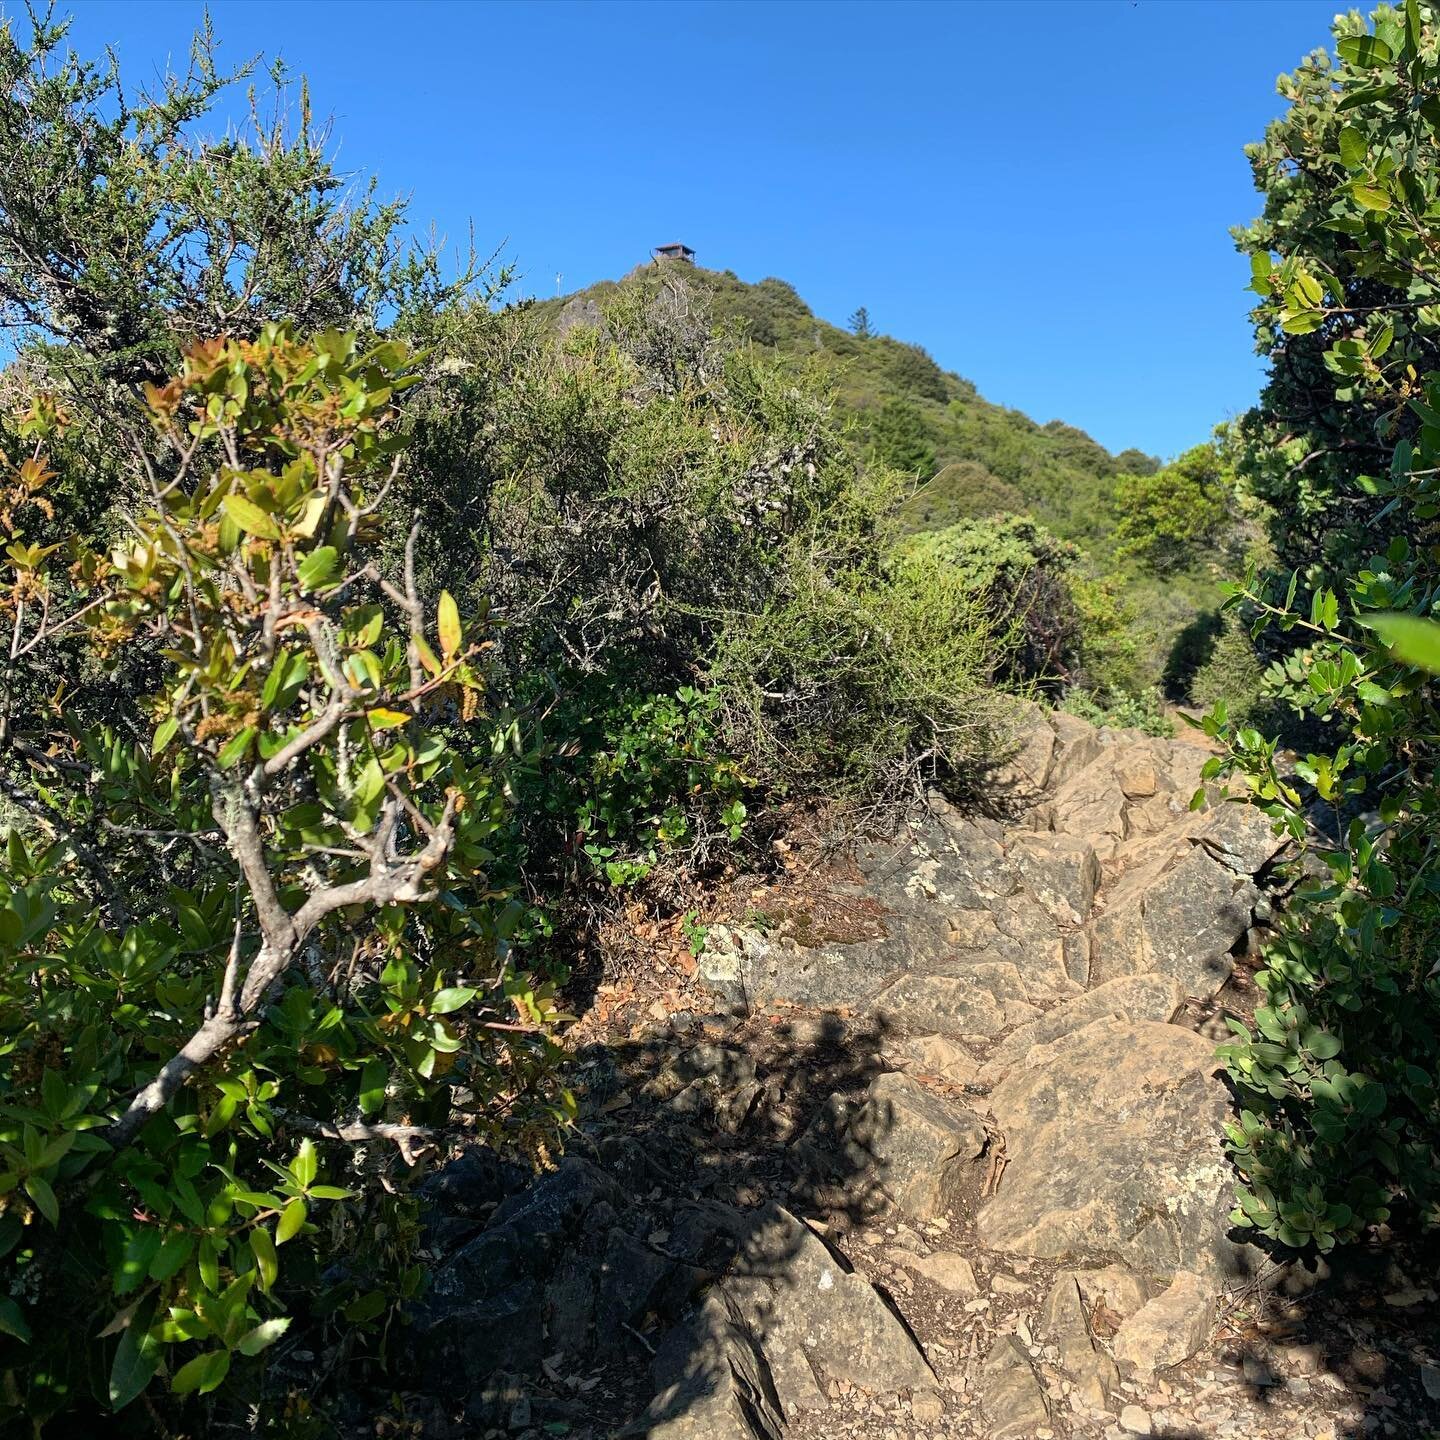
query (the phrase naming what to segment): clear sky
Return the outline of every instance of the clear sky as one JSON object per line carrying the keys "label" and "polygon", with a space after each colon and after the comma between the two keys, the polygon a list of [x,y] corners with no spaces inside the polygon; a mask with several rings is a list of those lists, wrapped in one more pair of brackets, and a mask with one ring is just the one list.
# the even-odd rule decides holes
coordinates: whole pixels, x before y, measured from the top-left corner
{"label": "clear sky", "polygon": [[[878,329],[923,345],[995,401],[1083,426],[1108,446],[1174,455],[1253,400],[1261,373],[1246,320],[1248,271],[1226,233],[1258,206],[1242,149],[1281,108],[1274,78],[1324,42],[1337,0],[1063,0],[1059,3],[826,3],[465,3],[448,0],[211,0],[224,55],[278,54],[310,77],[317,111],[331,115],[343,165],[411,198],[413,219],[462,240],[471,221],[481,248],[500,247],[521,268],[523,293],[552,294],[625,273],[657,243],[683,239],[711,267],[789,280],[821,316],[841,324],[862,303]],[[83,51],[111,42],[132,81],[182,58],[202,5],[192,0],[78,0],[74,38]]]}

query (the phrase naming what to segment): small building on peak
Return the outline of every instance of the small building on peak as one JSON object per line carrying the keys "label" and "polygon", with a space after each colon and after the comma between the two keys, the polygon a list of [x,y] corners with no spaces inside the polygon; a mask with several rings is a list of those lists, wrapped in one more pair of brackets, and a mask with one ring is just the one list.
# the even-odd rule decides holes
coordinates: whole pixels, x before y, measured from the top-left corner
{"label": "small building on peak", "polygon": [[669,261],[681,261],[694,264],[696,251],[679,241],[655,247],[651,255],[656,264]]}

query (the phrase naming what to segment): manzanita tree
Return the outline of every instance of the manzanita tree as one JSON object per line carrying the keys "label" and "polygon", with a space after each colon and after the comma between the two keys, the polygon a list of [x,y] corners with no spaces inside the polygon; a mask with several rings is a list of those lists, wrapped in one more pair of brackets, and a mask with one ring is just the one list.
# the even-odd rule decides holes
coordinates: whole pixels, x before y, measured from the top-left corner
{"label": "manzanita tree", "polygon": [[[163,1373],[172,1393],[209,1392],[286,1332],[298,1286],[363,1325],[419,1284],[419,1272],[379,1236],[396,1234],[389,1196],[457,1108],[478,1135],[540,1151],[569,1104],[551,1073],[551,991],[515,970],[507,943],[519,910],[490,877],[491,843],[507,821],[512,774],[529,760],[517,717],[493,712],[486,690],[486,617],[462,617],[450,595],[422,596],[411,563],[382,572],[378,509],[404,460],[393,400],[410,381],[404,349],[331,332],[308,342],[270,325],[253,342],[219,339],[192,347],[174,381],[146,388],[154,441],[134,448],[150,501],[107,555],[49,532],[47,451],[67,419],[40,396],[7,439],[0,503],[8,575],[1,605],[8,655],[0,733],[6,854],[0,873],[0,1309],[0,1412],[39,1420],[91,1395],[121,1409]],[[101,667],[138,654],[156,683],[146,712],[83,725],[60,690],[40,697],[22,679],[49,649],[81,639],[73,663]],[[319,1261],[363,1236],[340,1281],[322,1285]]]}
{"label": "manzanita tree", "polygon": [[[1440,718],[1431,672],[1440,666],[1430,618],[1440,599],[1440,356],[1434,351],[1440,288],[1440,35],[1431,7],[1409,0],[1402,9],[1380,8],[1369,29],[1354,15],[1336,20],[1338,61],[1310,60],[1282,89],[1293,101],[1256,160],[1268,194],[1267,219],[1247,234],[1260,301],[1255,318],[1275,368],[1260,410],[1246,422],[1251,437],[1280,434],[1309,386],[1311,432],[1288,466],[1295,491],[1283,519],[1310,518],[1319,528],[1307,551],[1287,541],[1296,568],[1231,586],[1231,602],[1279,653],[1269,681],[1327,743],[1287,764],[1275,739],[1230,722],[1222,705],[1204,723],[1226,752],[1207,764],[1208,777],[1242,775],[1254,800],[1310,855],[1309,873],[1258,978],[1266,1001],[1222,1051],[1244,1103],[1230,1140],[1245,1181],[1235,1219],[1288,1245],[1328,1247],[1389,1216],[1397,1198],[1427,1224],[1440,1219],[1440,803],[1434,779]],[[1275,460],[1250,457],[1250,478],[1275,482]]]}

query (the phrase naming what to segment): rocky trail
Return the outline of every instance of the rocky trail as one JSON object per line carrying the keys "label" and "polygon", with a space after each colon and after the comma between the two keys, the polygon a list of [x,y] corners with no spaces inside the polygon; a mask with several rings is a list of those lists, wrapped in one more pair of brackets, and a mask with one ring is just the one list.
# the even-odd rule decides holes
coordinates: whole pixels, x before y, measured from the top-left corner
{"label": "rocky trail", "polygon": [[428,1181],[433,1282],[408,1339],[426,1434],[737,1440],[982,1437],[1343,1437],[1440,1434],[1440,1329],[1432,1263],[1383,1240],[1334,1261],[1276,1262],[1229,1227],[1233,1179],[1220,1132],[1233,1104],[1213,1055],[1226,1010],[1245,1010],[1243,959],[1274,902],[1284,857],[1262,816],[1219,800],[1191,813],[1203,751],[1036,711],[1006,779],[1008,818],[965,817],[941,802],[816,886],[805,913],[757,914],[709,931],[687,1011],[629,1026],[616,1019],[577,1055],[583,1120],[567,1157],[539,1180],[471,1151]]}

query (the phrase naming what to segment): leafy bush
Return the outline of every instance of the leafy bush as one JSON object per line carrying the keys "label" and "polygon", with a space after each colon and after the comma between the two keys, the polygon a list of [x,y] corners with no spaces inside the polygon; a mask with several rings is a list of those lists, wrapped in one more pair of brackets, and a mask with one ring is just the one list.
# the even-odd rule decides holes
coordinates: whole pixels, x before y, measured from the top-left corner
{"label": "leafy bush", "polygon": [[[11,827],[0,875],[0,1236],[5,1280],[2,1414],[37,1425],[52,1414],[128,1406],[162,1373],[173,1396],[206,1395],[277,1341],[300,1309],[339,1310],[358,1326],[376,1321],[420,1282],[403,1246],[359,1241],[405,1230],[389,1196],[463,1091],[478,1134],[541,1148],[569,1105],[551,1075],[550,992],[515,969],[507,941],[518,911],[486,876],[510,810],[511,773],[525,754],[518,720],[489,708],[483,623],[466,623],[450,596],[424,597],[408,572],[387,581],[374,565],[376,508],[402,455],[393,401],[411,380],[397,344],[360,351],[351,337],[330,333],[307,345],[270,326],[255,342],[217,341],[192,348],[177,379],[148,393],[164,466],[143,455],[151,503],[108,557],[48,532],[46,447],[65,420],[39,399],[21,426],[30,458],[6,474],[0,518],[11,537],[3,612],[11,632],[2,791],[25,819]],[[143,648],[161,680],[145,711],[107,726],[78,724],[58,694],[26,731],[8,700],[13,678],[71,629],[103,660]]]}
{"label": "leafy bush", "polygon": [[1163,694],[1156,688],[1133,694],[1123,694],[1098,701],[1092,693],[1079,690],[1070,691],[1065,697],[1062,709],[1099,727],[1132,728],[1152,736],[1166,738],[1174,735],[1174,724],[1165,710]]}
{"label": "leafy bush", "polygon": [[782,793],[869,801],[906,799],[931,779],[955,793],[973,789],[1006,750],[1006,716],[995,686],[1010,643],[996,625],[987,600],[958,568],[929,553],[901,555],[884,574],[799,565],[776,603],[727,627],[721,638],[712,675],[726,707],[727,733],[756,780]]}
{"label": "leafy bush", "polygon": [[[1356,15],[1336,19],[1336,64],[1313,57],[1287,87],[1293,105],[1257,155],[1257,174],[1268,191],[1266,219],[1252,231],[1260,335],[1275,355],[1275,377],[1250,428],[1259,437],[1290,425],[1293,407],[1326,396],[1304,441],[1334,452],[1297,472],[1282,519],[1304,519],[1279,547],[1297,567],[1287,575],[1250,574],[1232,589],[1230,605],[1287,650],[1273,672],[1277,688],[1317,726],[1317,746],[1289,771],[1275,744],[1216,705],[1204,724],[1227,750],[1206,766],[1209,776],[1240,775],[1256,803],[1307,852],[1314,877],[1301,886],[1258,978],[1265,999],[1252,1028],[1234,1021],[1236,1040],[1221,1049],[1244,1105],[1230,1144],[1245,1181],[1235,1219],[1287,1245],[1327,1248],[1388,1217],[1398,1200],[1426,1224],[1440,1219],[1440,870],[1440,794],[1435,785],[1437,713],[1433,645],[1422,644],[1440,585],[1432,533],[1440,498],[1440,377],[1424,310],[1435,274],[1436,133],[1440,131],[1440,30],[1414,0],[1400,10],[1381,7],[1368,30]],[[1276,477],[1264,462],[1259,482]]]}
{"label": "leafy bush", "polygon": [[1211,443],[1193,448],[1171,464],[1155,472],[1126,475],[1117,482],[1114,496],[1118,519],[1115,532],[1121,558],[1133,557],[1162,575],[1192,565],[1197,552],[1215,548],[1216,534],[1226,527],[1234,478],[1215,444]]}

